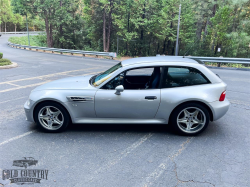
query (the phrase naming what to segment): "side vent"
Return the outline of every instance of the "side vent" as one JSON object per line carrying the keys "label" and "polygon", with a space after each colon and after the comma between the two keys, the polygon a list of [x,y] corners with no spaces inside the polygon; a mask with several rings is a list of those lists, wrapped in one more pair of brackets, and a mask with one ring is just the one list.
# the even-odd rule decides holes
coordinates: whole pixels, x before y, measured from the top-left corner
{"label": "side vent", "polygon": [[77,102],[84,101],[93,101],[94,100],[93,97],[78,96],[68,96],[67,98],[71,101],[79,101]]}

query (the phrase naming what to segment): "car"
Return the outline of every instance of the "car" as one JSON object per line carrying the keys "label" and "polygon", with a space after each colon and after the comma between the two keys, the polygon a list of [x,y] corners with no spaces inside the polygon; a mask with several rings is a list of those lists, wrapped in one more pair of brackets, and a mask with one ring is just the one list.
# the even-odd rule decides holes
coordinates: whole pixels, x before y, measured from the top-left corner
{"label": "car", "polygon": [[23,159],[21,160],[14,160],[13,162],[13,166],[21,167],[25,167],[25,169],[29,166],[35,165],[39,162],[32,157],[23,157]]}
{"label": "car", "polygon": [[158,57],[143,57],[130,59],[120,62],[104,72],[94,75],[81,76],[66,78],[50,82],[40,86],[31,91],[30,95],[24,106],[27,119],[29,121],[37,123],[40,128],[48,132],[58,132],[63,131],[70,123],[77,124],[161,124],[165,125],[170,124],[177,133],[184,135],[196,135],[205,130],[210,121],[215,121],[225,115],[229,108],[230,103],[226,98],[226,91],[227,85],[216,75],[210,70],[198,61],[186,58],[169,56],[162,56]]}

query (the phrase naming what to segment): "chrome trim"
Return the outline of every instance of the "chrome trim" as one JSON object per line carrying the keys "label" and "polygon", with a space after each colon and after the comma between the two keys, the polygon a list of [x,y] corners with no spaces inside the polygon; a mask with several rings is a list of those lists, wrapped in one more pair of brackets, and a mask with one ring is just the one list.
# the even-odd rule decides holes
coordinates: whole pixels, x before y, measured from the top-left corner
{"label": "chrome trim", "polygon": [[94,101],[94,97],[86,96],[67,96],[67,99],[70,101],[83,102],[90,101]]}

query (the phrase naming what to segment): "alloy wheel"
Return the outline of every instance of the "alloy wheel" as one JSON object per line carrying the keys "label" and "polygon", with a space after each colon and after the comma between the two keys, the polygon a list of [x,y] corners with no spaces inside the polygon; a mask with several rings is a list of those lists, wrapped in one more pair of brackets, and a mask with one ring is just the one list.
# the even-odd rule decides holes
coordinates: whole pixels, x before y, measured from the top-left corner
{"label": "alloy wheel", "polygon": [[189,107],[184,109],[178,114],[177,119],[177,124],[180,130],[184,131],[183,132],[192,134],[202,130],[206,123],[206,116],[202,110],[196,107]]}
{"label": "alloy wheel", "polygon": [[38,118],[41,125],[45,128],[49,130],[56,130],[60,128],[63,125],[64,121],[64,117],[62,112],[57,108],[53,106],[44,106],[38,113]]}

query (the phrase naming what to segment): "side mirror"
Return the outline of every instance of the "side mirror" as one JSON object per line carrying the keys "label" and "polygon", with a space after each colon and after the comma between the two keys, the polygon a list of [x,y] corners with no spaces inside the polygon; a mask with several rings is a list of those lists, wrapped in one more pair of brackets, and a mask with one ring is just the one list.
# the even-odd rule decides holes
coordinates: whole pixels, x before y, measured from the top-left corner
{"label": "side mirror", "polygon": [[116,92],[115,93],[116,95],[120,95],[121,94],[119,93],[124,91],[124,89],[123,85],[120,85],[115,88]]}

